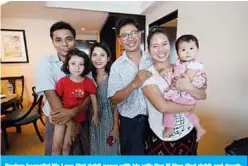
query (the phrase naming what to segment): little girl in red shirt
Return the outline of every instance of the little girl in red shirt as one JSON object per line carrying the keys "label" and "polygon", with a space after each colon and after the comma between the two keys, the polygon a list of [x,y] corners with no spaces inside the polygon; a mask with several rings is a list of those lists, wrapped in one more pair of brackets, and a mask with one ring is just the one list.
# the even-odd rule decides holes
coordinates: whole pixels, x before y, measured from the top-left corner
{"label": "little girl in red shirt", "polygon": [[[56,87],[56,91],[61,98],[64,108],[69,108],[69,109],[82,104],[86,97],[90,96],[93,107],[93,116],[91,121],[95,126],[99,123],[97,103],[96,94],[96,86],[94,82],[89,78],[85,77],[90,71],[90,60],[85,52],[81,51],[77,49],[75,49],[68,52],[65,62],[62,67],[62,71],[69,75],[64,77],[57,82]],[[60,125],[56,124],[55,127],[53,139],[52,154],[55,155],[67,155],[70,153],[71,145],[69,144],[70,136],[66,129],[66,125]],[[87,111],[83,110],[73,119],[78,123],[82,122],[86,120],[86,112]]]}

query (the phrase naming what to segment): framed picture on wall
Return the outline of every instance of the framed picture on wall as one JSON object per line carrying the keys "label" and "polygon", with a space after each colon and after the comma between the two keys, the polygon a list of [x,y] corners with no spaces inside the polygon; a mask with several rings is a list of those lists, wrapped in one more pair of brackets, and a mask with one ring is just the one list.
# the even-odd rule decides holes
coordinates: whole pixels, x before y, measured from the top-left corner
{"label": "framed picture on wall", "polygon": [[1,29],[1,63],[27,63],[29,62],[27,48],[25,35],[25,31],[24,30],[8,29]]}

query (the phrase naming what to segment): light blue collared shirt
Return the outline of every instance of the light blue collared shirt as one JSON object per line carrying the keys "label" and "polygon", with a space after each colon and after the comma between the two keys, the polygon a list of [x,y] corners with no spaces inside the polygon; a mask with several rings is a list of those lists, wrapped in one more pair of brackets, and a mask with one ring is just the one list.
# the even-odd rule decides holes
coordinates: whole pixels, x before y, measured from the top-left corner
{"label": "light blue collared shirt", "polygon": [[[56,90],[56,84],[60,78],[61,78],[67,75],[62,71],[61,70],[63,63],[59,58],[58,55],[50,55],[45,57],[40,60],[35,65],[35,80],[36,92],[39,94],[43,94],[44,91],[49,90]],[[45,98],[45,103],[43,109],[44,114],[49,117],[49,113],[51,109],[49,104],[47,100]]]}
{"label": "light blue collared shirt", "polygon": [[[124,52],[122,56],[117,59],[112,65],[109,77],[108,88],[108,98],[114,96],[116,92],[123,89],[132,82],[139,70],[145,69],[152,65],[152,57],[147,53],[143,51],[142,52],[142,56],[137,69],[137,67],[128,57],[125,52]],[[147,115],[147,107],[145,98],[142,92],[137,89],[135,89],[128,97],[127,99],[117,105],[118,110],[121,116],[127,117],[129,118],[133,118],[138,115]]]}

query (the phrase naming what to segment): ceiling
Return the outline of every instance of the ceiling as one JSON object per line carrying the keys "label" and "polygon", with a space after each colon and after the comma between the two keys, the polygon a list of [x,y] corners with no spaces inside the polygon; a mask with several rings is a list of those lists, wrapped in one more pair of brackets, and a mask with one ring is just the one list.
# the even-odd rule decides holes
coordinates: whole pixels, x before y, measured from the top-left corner
{"label": "ceiling", "polygon": [[82,32],[82,34],[93,34],[99,31],[104,23],[108,15],[108,12],[92,11],[87,10],[69,9],[55,8],[47,7],[45,3],[46,2],[19,2],[15,1],[17,2],[9,2],[1,6],[1,17],[4,18],[10,17],[19,18],[30,18],[37,19],[58,20],[62,20],[69,23],[76,29],[77,33],[79,33],[82,31],[81,28],[85,28],[85,31]]}
{"label": "ceiling", "polygon": [[[76,29],[77,33],[82,34],[95,34],[100,31],[106,21],[108,17],[108,12],[131,14],[141,14],[144,12],[156,2],[152,1],[92,1],[86,1],[82,2],[78,1],[48,1],[44,2],[40,1],[13,1],[1,5],[1,18],[8,18],[12,17],[17,18],[29,18],[38,19],[57,20],[61,20],[65,21],[69,23]],[[81,30],[82,26],[85,30],[83,31]]]}
{"label": "ceiling", "polygon": [[84,2],[76,1],[49,1],[45,2],[47,6],[52,7],[68,8],[77,9],[82,9],[99,11],[103,11],[116,13],[135,14],[141,14],[150,6],[155,2],[153,1],[82,1]]}

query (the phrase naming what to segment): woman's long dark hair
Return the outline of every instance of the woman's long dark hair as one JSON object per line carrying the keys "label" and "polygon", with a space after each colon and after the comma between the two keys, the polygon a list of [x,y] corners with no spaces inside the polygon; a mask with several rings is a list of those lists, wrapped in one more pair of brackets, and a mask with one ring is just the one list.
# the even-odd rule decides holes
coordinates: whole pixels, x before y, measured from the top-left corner
{"label": "woman's long dark hair", "polygon": [[[98,43],[93,44],[90,50],[90,59],[92,56],[93,50],[97,47],[102,48],[107,54],[107,58],[108,56],[109,60],[106,65],[105,67],[105,71],[109,76],[110,70],[112,63],[111,53],[109,48],[105,43],[101,42],[96,42]],[[93,77],[95,80],[96,82],[97,74],[96,69],[94,65],[92,63],[92,73]]]}

